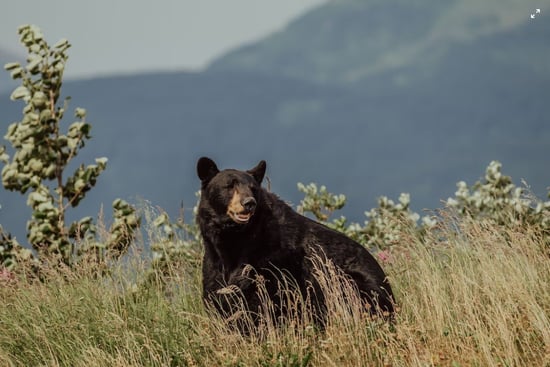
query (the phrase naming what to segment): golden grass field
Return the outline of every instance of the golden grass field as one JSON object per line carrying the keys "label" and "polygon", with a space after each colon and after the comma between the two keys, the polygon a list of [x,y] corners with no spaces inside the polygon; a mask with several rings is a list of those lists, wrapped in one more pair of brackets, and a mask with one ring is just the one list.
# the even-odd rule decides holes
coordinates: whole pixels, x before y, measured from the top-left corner
{"label": "golden grass field", "polygon": [[324,273],[330,314],[326,331],[318,331],[308,323],[307,317],[288,321],[285,327],[274,327],[267,321],[256,336],[246,337],[227,329],[224,320],[207,312],[201,300],[200,269],[195,261],[180,262],[163,275],[153,273],[149,282],[140,281],[151,268],[138,246],[124,263],[113,264],[109,276],[98,277],[92,265],[84,265],[76,271],[68,270],[41,282],[7,278],[0,281],[0,366],[368,366],[550,366],[550,249],[544,246],[543,231],[536,227],[505,228],[486,222],[444,215],[438,227],[422,238],[403,232],[404,242],[393,247],[382,264],[390,279],[396,295],[399,310],[393,323],[369,317],[353,296],[347,297],[345,287],[335,285],[335,276],[329,266]]}

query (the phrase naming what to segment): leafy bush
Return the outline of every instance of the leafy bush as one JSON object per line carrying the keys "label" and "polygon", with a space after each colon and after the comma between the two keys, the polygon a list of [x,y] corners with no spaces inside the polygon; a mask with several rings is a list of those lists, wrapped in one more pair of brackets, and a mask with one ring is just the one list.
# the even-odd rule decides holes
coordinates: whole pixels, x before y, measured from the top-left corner
{"label": "leafy bush", "polygon": [[[342,232],[368,247],[385,250],[394,245],[403,244],[410,235],[421,237],[429,230],[436,228],[440,219],[437,215],[421,217],[410,209],[410,194],[401,193],[397,203],[383,195],[378,200],[378,207],[365,212],[367,219],[362,226],[356,223],[348,223],[344,216],[328,221],[333,214],[344,207],[346,200],[344,195],[338,195],[328,192],[325,186],[318,187],[313,183],[306,185],[299,183],[297,188],[306,195],[298,207],[300,213],[310,213],[319,221],[334,229]],[[495,160],[487,166],[484,182],[477,182],[470,187],[462,181],[457,184],[458,189],[454,198],[447,199],[447,206],[460,216],[480,220],[488,220],[504,227],[523,225],[540,225],[544,235],[544,244],[550,247],[550,201],[543,202],[532,195],[526,189],[517,187],[512,182],[511,177],[503,175],[501,171],[502,165]]]}
{"label": "leafy bush", "polygon": [[[82,108],[75,108],[75,120],[64,133],[60,123],[66,113],[69,97],[60,104],[62,80],[68,56],[69,42],[63,39],[50,48],[39,28],[32,25],[24,25],[19,28],[21,43],[26,47],[28,54],[26,67],[16,63],[5,64],[5,69],[11,72],[12,79],[21,79],[21,85],[12,92],[11,99],[24,101],[23,120],[10,124],[5,138],[10,142],[15,152],[11,161],[5,147],[0,147],[0,160],[5,164],[2,170],[2,184],[8,190],[27,194],[27,204],[33,211],[31,219],[27,224],[27,239],[39,256],[58,257],[64,264],[72,264],[79,255],[84,255],[90,249],[101,258],[107,253],[118,257],[125,252],[139,224],[134,208],[120,199],[113,201],[114,221],[108,241],[102,246],[81,246],[77,251],[76,244],[94,241],[96,229],[91,216],[66,224],[66,214],[69,207],[76,207],[96,183],[99,176],[106,167],[107,158],[97,158],[94,164],[78,166],[72,175],[67,176],[66,171],[69,165],[90,138],[91,125],[86,121],[86,111]],[[19,246],[12,238],[3,235],[0,244],[2,250],[0,260],[14,264],[14,252]]]}
{"label": "leafy bush", "polygon": [[198,265],[202,251],[200,231],[195,219],[196,214],[198,210],[198,203],[193,209],[193,218],[190,223],[186,223],[182,212],[180,218],[175,222],[172,221],[166,212],[161,212],[153,222],[153,225],[158,231],[156,235],[150,235],[151,241],[151,247],[153,260],[152,265],[154,269],[161,270],[164,274],[168,271],[170,267],[176,264],[193,264]]}
{"label": "leafy bush", "polygon": [[423,217],[420,225],[418,225],[419,215],[410,209],[410,195],[405,193],[401,194],[397,203],[385,196],[378,198],[378,207],[365,212],[367,219],[362,227],[359,223],[349,223],[344,216],[329,221],[330,216],[336,211],[344,207],[346,200],[345,196],[341,194],[336,195],[328,192],[325,186],[318,187],[314,182],[307,185],[299,183],[297,188],[306,195],[297,208],[300,213],[311,213],[317,220],[331,228],[344,233],[351,238],[370,248],[385,249],[402,242],[404,233],[411,232],[419,235],[436,224],[435,220],[429,217]]}
{"label": "leafy bush", "polygon": [[22,247],[10,234],[5,232],[2,226],[0,224],[0,270],[5,268],[8,272],[12,270],[20,263],[24,263],[32,260],[32,252],[29,250]]}
{"label": "leafy bush", "polygon": [[470,187],[463,181],[458,182],[455,197],[447,200],[448,206],[457,210],[461,215],[476,218],[485,218],[504,226],[513,226],[531,224],[538,224],[549,233],[550,227],[550,201],[543,202],[532,195],[525,189],[514,185],[510,176],[502,175],[502,164],[493,160],[486,169],[484,182],[479,181]]}

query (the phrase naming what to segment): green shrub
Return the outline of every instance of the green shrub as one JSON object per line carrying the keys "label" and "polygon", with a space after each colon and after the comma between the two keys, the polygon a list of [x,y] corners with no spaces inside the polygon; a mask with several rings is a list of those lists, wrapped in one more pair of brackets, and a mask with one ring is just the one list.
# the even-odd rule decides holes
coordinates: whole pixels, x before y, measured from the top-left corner
{"label": "green shrub", "polygon": [[[421,237],[428,231],[435,228],[440,219],[437,215],[421,217],[410,209],[410,194],[401,193],[397,203],[383,195],[378,200],[378,207],[365,212],[367,219],[363,225],[348,222],[344,216],[330,220],[333,214],[344,207],[346,200],[344,195],[338,195],[328,192],[325,186],[318,187],[314,182],[307,185],[299,183],[297,188],[306,195],[297,208],[300,213],[311,213],[314,218],[330,227],[343,233],[370,248],[386,249],[393,245],[404,244],[409,236]],[[505,227],[527,225],[539,225],[543,231],[545,244],[550,247],[550,201],[543,202],[532,195],[526,189],[517,187],[512,182],[511,177],[503,175],[501,171],[502,165],[494,160],[487,168],[484,181],[476,183],[470,187],[462,181],[457,184],[458,189],[454,198],[447,199],[447,206],[459,216],[480,220],[488,220]]]}
{"label": "green shrub", "polygon": [[365,212],[367,219],[362,226],[357,223],[349,223],[343,215],[330,221],[329,219],[334,212],[343,208],[347,199],[342,194],[336,195],[328,192],[325,186],[318,187],[314,182],[307,185],[299,183],[297,188],[306,195],[298,207],[298,212],[303,214],[310,213],[319,221],[331,228],[339,231],[369,248],[386,249],[391,246],[402,242],[404,233],[412,232],[417,235],[421,235],[425,230],[435,225],[435,220],[429,217],[423,217],[420,226],[417,222],[421,217],[410,209],[410,195],[405,193],[401,194],[397,203],[385,196],[378,198],[378,207]]}
{"label": "green shrub", "polygon": [[486,169],[484,182],[478,181],[470,187],[463,181],[458,182],[455,197],[447,200],[448,206],[455,209],[462,215],[474,218],[486,218],[498,224],[505,226],[512,226],[530,224],[538,224],[547,230],[550,229],[550,201],[544,202],[531,195],[526,189],[514,185],[510,176],[503,175],[501,171],[502,167],[500,162],[492,161]]}
{"label": "green shrub", "polygon": [[[66,212],[71,207],[76,207],[96,183],[99,176],[106,167],[107,158],[96,158],[95,164],[79,165],[71,176],[66,172],[69,165],[90,138],[91,125],[86,120],[86,111],[82,108],[75,108],[75,120],[64,132],[61,123],[67,109],[69,98],[60,103],[62,79],[68,57],[69,41],[62,39],[50,48],[39,28],[30,24],[19,27],[20,38],[28,53],[27,64],[23,66],[16,62],[5,65],[5,69],[11,72],[12,79],[21,79],[21,85],[11,93],[11,100],[21,100],[25,103],[22,120],[9,125],[5,138],[10,142],[15,152],[11,160],[5,147],[0,147],[0,160],[5,164],[2,170],[2,184],[8,190],[27,194],[27,205],[32,208],[32,215],[27,224],[27,239],[39,256],[59,258],[64,264],[71,264],[90,251],[101,258],[107,254],[118,257],[125,252],[139,224],[134,208],[120,199],[113,201],[114,221],[108,241],[102,246],[95,246],[96,229],[91,216],[66,224]],[[15,254],[19,245],[9,236],[2,236],[0,245],[3,250],[0,254],[0,260],[14,264]],[[85,244],[77,249],[77,244]]]}

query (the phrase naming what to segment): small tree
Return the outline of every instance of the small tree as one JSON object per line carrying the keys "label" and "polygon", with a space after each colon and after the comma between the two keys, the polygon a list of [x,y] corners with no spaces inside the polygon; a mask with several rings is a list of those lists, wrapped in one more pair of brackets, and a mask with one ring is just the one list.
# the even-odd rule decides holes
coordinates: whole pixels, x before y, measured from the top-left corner
{"label": "small tree", "polygon": [[[15,151],[11,161],[4,146],[0,148],[0,160],[5,163],[2,173],[2,184],[8,190],[27,193],[27,204],[34,210],[27,224],[27,239],[39,254],[60,256],[63,262],[70,264],[76,252],[75,243],[95,237],[95,228],[91,216],[66,225],[66,214],[69,207],[76,207],[95,184],[102,171],[106,168],[107,158],[96,158],[95,164],[81,165],[70,175],[65,174],[67,167],[90,138],[91,125],[86,121],[86,110],[77,107],[74,114],[76,121],[70,124],[66,132],[62,132],[61,123],[67,110],[69,97],[59,104],[63,75],[68,57],[69,42],[64,38],[50,48],[39,29],[31,24],[19,27],[20,41],[28,50],[27,65],[22,67],[19,63],[7,63],[4,68],[11,72],[12,79],[21,79],[21,85],[11,93],[11,100],[21,100],[25,102],[22,121],[11,123],[5,136]],[[134,209],[127,203],[117,198],[113,204],[115,221],[111,230],[112,236],[103,247],[113,250],[118,256],[123,253],[131,241],[134,230],[140,225]]]}
{"label": "small tree", "polygon": [[[514,185],[511,177],[502,174],[502,163],[493,160],[486,169],[484,181],[478,181],[469,187],[465,181],[458,182],[455,197],[447,199],[447,205],[456,210],[460,215],[467,216],[477,219],[486,219],[507,227],[513,226],[534,225],[540,226],[544,235],[543,242],[550,247],[550,201],[543,202],[532,195],[524,188]],[[550,198],[550,191],[548,197]]]}

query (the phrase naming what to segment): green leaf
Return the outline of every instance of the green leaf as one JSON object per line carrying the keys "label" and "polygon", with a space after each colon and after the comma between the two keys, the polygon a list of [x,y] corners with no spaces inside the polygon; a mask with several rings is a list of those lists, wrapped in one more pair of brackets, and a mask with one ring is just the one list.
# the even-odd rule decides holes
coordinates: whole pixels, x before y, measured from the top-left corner
{"label": "green leaf", "polygon": [[35,44],[31,44],[29,48],[30,52],[35,53],[39,53],[41,48],[39,44],[33,43]]}
{"label": "green leaf", "polygon": [[40,91],[38,91],[34,93],[31,100],[33,105],[38,108],[44,107],[47,104],[48,100],[47,96],[44,92]]}
{"label": "green leaf", "polygon": [[69,41],[67,39],[63,38],[64,39],[61,39],[52,47],[58,49],[62,48],[65,49],[69,47],[70,47]]}
{"label": "green leaf", "polygon": [[89,216],[82,218],[78,223],[79,225],[83,225],[88,224],[88,225],[92,222],[93,218],[90,216]]}
{"label": "green leaf", "polygon": [[54,212],[54,214],[58,212],[57,211],[52,203],[53,202],[43,202],[38,205],[37,208],[38,211],[47,212]]}
{"label": "green leaf", "polygon": [[17,172],[17,170],[13,168],[12,168],[8,165],[6,165],[2,170],[2,179],[6,182],[10,180],[16,176]]}
{"label": "green leaf", "polygon": [[86,116],[86,109],[82,108],[76,108],[75,111],[75,115],[77,118],[84,119]]}
{"label": "green leaf", "polygon": [[19,86],[13,91],[10,97],[11,101],[12,100],[24,99],[30,97],[30,95],[29,91],[26,87],[22,86]]}
{"label": "green leaf", "polygon": [[29,194],[27,202],[27,205],[32,206],[30,205],[34,205],[34,203],[40,203],[48,201],[49,199],[48,197],[37,192],[33,192]]}
{"label": "green leaf", "polygon": [[46,219],[47,217],[46,213],[39,211],[34,211],[32,214],[32,215],[35,219],[42,220]]}
{"label": "green leaf", "polygon": [[39,41],[43,39],[44,37],[39,27],[31,24],[29,27],[30,32],[32,32],[33,37],[35,41]]}
{"label": "green leaf", "polygon": [[[140,220],[139,219],[134,213],[133,207],[132,210],[130,213],[126,214],[126,224],[131,227],[135,227],[139,225],[140,224]],[[169,228],[171,229],[170,226]]]}
{"label": "green leaf", "polygon": [[57,166],[55,164],[51,164],[46,168],[44,169],[43,174],[45,178],[52,179],[55,177],[56,170]]}
{"label": "green leaf", "polygon": [[65,139],[60,142],[64,143],[69,149],[73,150],[76,149],[78,141],[78,139],[74,138],[66,138],[65,136]]}
{"label": "green leaf", "polygon": [[104,157],[100,157],[102,158],[96,158],[95,161],[99,166],[102,169],[104,169],[108,161],[108,158]]}
{"label": "green leaf", "polygon": [[13,63],[7,63],[4,65],[4,69],[7,71],[9,71],[20,67],[20,63],[16,62],[11,62]]}
{"label": "green leaf", "polygon": [[45,109],[40,112],[40,121],[42,121],[44,123],[48,122],[52,117],[52,111],[49,109]]}
{"label": "green leaf", "polygon": [[7,164],[9,161],[9,156],[6,152],[6,150],[5,146],[0,146],[0,162],[2,162],[5,164]]}
{"label": "green leaf", "polygon": [[50,224],[48,223],[44,223],[40,228],[41,232],[45,234],[53,233],[52,232],[52,228]]}
{"label": "green leaf", "polygon": [[13,79],[17,79],[22,77],[23,73],[23,68],[19,67],[17,67],[11,71],[11,78]]}
{"label": "green leaf", "polygon": [[29,57],[29,62],[26,67],[26,69],[32,73],[36,73],[38,70],[39,65],[41,64],[43,60],[41,56],[35,55],[37,56],[33,56]]}
{"label": "green leaf", "polygon": [[82,128],[83,128],[84,123],[82,122],[74,122],[74,123],[70,125],[69,130],[67,136],[70,138],[76,138],[80,137]]}
{"label": "green leaf", "polygon": [[41,161],[34,158],[31,158],[30,162],[29,160],[29,166],[32,171],[39,174],[43,167],[43,163]]}
{"label": "green leaf", "polygon": [[81,179],[77,179],[74,186],[76,191],[79,191],[85,187],[86,185],[85,181]]}

